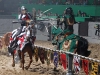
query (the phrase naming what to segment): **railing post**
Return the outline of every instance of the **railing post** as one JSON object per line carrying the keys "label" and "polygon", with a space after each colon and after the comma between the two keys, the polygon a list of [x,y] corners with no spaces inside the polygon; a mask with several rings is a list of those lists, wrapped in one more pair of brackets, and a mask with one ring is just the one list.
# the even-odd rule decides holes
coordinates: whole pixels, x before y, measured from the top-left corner
{"label": "railing post", "polygon": [[68,73],[67,71],[66,75],[74,75],[72,70],[72,66],[73,56],[74,55],[68,54]]}

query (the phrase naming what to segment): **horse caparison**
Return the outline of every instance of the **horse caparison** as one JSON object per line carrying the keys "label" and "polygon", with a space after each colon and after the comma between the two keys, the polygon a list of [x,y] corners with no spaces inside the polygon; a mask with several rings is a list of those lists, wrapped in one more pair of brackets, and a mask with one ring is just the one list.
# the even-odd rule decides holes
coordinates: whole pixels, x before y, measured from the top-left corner
{"label": "horse caparison", "polygon": [[[25,57],[24,53],[26,53],[27,52],[29,56],[30,60],[30,62],[29,62],[28,66],[25,67],[25,68],[27,71],[30,66],[33,60],[32,59],[32,55],[33,57],[34,50],[32,50],[32,48],[31,43],[27,43],[23,49],[22,51],[18,50],[18,54],[20,59],[20,68],[22,68],[24,70]],[[13,50],[13,61],[12,66],[15,67],[15,63],[14,56],[15,55]]]}

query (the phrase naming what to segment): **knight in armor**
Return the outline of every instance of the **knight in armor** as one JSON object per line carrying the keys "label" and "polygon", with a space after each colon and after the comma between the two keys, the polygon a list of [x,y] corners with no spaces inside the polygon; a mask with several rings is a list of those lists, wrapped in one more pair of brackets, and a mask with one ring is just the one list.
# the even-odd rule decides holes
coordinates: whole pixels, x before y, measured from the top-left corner
{"label": "knight in armor", "polygon": [[32,16],[28,11],[27,13],[27,9],[23,6],[21,8],[21,14],[18,15],[18,20],[21,21],[21,26],[19,31],[16,35],[16,36],[20,34],[21,33],[24,26],[26,26],[26,21],[28,20],[32,20]]}
{"label": "knight in armor", "polygon": [[[25,40],[24,41],[26,40],[27,41],[27,37],[30,37],[30,28],[31,28],[31,24],[34,24],[32,23],[32,16],[30,15],[31,14],[26,11],[26,8],[24,6],[21,7],[21,14],[18,15],[18,19],[21,24],[21,27],[19,27],[18,29],[16,29],[12,32],[12,35],[11,37],[14,40],[10,42],[9,48],[12,48],[13,47],[13,48],[16,48],[17,46],[19,46],[20,43],[17,38],[22,37],[25,34],[26,36],[25,36]],[[34,21],[33,21],[34,22]],[[14,44],[15,44],[15,45]],[[14,45],[14,46],[13,46]]]}
{"label": "knight in armor", "polygon": [[60,24],[64,23],[65,27],[64,26],[64,30],[67,29],[73,32],[73,26],[76,22],[75,23],[75,18],[73,13],[73,9],[70,7],[66,8],[66,9],[63,16],[61,21]]}

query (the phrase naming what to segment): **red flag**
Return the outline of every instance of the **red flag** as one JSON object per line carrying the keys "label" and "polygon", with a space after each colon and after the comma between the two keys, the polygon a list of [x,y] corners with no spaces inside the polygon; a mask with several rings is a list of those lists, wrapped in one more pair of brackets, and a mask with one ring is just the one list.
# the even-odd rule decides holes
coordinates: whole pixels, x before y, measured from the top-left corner
{"label": "red flag", "polygon": [[86,74],[87,75],[89,74],[89,61],[85,59],[83,59],[82,62],[82,67],[83,69]]}
{"label": "red flag", "polygon": [[62,54],[64,53],[60,54],[60,58],[62,59],[60,59],[63,67],[65,70],[67,67],[67,61],[66,54]]}

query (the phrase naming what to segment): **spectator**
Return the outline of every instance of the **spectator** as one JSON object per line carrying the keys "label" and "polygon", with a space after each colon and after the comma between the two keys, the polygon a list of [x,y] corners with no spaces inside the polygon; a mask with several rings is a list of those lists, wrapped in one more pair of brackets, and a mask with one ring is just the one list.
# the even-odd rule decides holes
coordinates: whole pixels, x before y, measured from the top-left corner
{"label": "spectator", "polygon": [[83,5],[87,5],[87,0],[84,0]]}
{"label": "spectator", "polygon": [[82,12],[82,17],[87,17],[87,14],[84,12]]}
{"label": "spectator", "polygon": [[79,9],[77,15],[78,17],[82,16],[82,14],[80,10]]}
{"label": "spectator", "polygon": [[40,12],[40,8],[37,12],[38,15],[40,15],[41,11]]}

